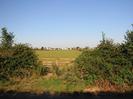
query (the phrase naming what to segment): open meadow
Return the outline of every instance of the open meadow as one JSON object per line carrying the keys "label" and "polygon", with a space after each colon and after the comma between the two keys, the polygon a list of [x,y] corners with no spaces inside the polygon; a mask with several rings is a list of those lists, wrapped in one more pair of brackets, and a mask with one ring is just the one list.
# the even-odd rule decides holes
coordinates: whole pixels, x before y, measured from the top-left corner
{"label": "open meadow", "polygon": [[76,58],[81,54],[81,51],[75,50],[36,50],[36,53],[39,59],[43,64],[44,65],[48,66],[55,65],[62,66],[67,65],[72,63],[75,59]]}

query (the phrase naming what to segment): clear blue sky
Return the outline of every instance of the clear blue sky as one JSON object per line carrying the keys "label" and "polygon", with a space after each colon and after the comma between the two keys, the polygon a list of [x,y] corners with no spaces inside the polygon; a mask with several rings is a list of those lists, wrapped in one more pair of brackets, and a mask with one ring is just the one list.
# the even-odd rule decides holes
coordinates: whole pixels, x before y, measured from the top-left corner
{"label": "clear blue sky", "polygon": [[82,47],[89,46],[91,47],[96,46],[101,38],[101,33],[102,31],[106,33],[106,37],[114,39],[115,42],[122,42],[124,37],[123,37],[125,33],[128,29],[131,29],[131,25],[133,22],[133,0],[0,0],[0,28],[5,27],[12,33],[13,31],[16,36],[15,40],[17,41],[15,42],[30,43],[34,47],[46,46],[47,47],[67,47],[78,46]]}

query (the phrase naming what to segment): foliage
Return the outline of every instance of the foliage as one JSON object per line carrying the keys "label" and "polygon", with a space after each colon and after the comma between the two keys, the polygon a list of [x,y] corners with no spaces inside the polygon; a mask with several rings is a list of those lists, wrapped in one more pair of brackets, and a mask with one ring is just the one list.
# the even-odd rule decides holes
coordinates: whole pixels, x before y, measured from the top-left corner
{"label": "foliage", "polygon": [[85,80],[89,83],[93,83],[95,79],[96,80],[98,78],[100,73],[100,68],[102,68],[98,66],[101,66],[101,63],[102,65],[104,60],[98,56],[99,52],[96,50],[92,50],[94,51],[85,51],[75,60],[75,64],[77,68],[76,67],[77,71],[77,76],[84,80]]}
{"label": "foliage", "polygon": [[75,72],[76,72],[76,70],[75,66],[71,65],[73,66],[68,67],[64,69],[62,75],[62,79],[66,81],[66,83],[72,85],[76,85],[78,83],[76,82],[81,82],[81,81],[77,76]]}
{"label": "foliage", "polygon": [[[1,55],[0,60],[1,60],[0,65],[1,75],[7,75],[5,76],[9,75],[7,76],[17,75],[15,76],[19,75],[17,76],[25,75],[29,75],[28,72],[29,74],[31,70],[36,66],[37,66],[37,58],[33,50],[31,50],[33,49],[27,46],[29,45],[22,44],[18,44],[13,47],[12,48],[10,51],[13,53],[9,55],[7,54],[6,56],[5,53],[2,57]],[[25,70],[30,70],[28,71]]]}
{"label": "foliage", "polygon": [[14,58],[13,61],[14,59],[13,63],[14,61],[14,66],[17,67],[25,68],[25,67],[29,68],[33,68],[33,66],[37,65],[37,57],[33,49],[28,46],[29,45],[23,44],[16,44],[13,48],[13,53],[12,57]]}
{"label": "foliage", "polygon": [[124,36],[126,41],[124,42],[127,43],[133,43],[133,30],[129,30],[125,33],[127,34]]}
{"label": "foliage", "polygon": [[133,31],[131,30],[132,31],[127,31],[125,37],[125,43],[121,45],[123,46],[120,48],[122,48],[122,52],[123,54],[132,64],[133,66]]}
{"label": "foliage", "polygon": [[12,76],[19,76],[21,77],[26,76],[30,76],[33,71],[34,67],[38,66],[37,57],[33,49],[26,44],[15,44],[13,47],[13,41],[14,41],[13,39],[14,37],[12,33],[8,33],[6,29],[7,28],[2,28],[2,34],[1,38],[2,38],[1,42],[0,55],[0,78],[3,79],[8,79]]}
{"label": "foliage", "polygon": [[39,65],[35,67],[34,70],[39,76],[43,76],[50,72],[50,69],[46,66],[39,64],[37,64]]}
{"label": "foliage", "polygon": [[2,30],[1,42],[0,47],[3,49],[8,49],[12,47],[13,43],[14,39],[13,41],[14,36],[13,33],[7,32],[7,29],[5,28],[0,29]]}
{"label": "foliage", "polygon": [[54,75],[59,76],[61,75],[61,71],[59,67],[55,64],[53,64],[51,70],[51,71]]}
{"label": "foliage", "polygon": [[[104,35],[103,34],[103,39],[100,43],[94,50],[90,51],[86,51],[82,52],[82,54],[75,60],[75,64],[77,69],[77,73],[78,77],[88,82],[89,83],[93,83],[98,79],[105,79],[109,81],[110,83],[121,84],[125,84],[123,83],[129,84],[133,84],[133,75],[132,62],[133,62],[132,58],[133,54],[132,56],[133,49],[131,48],[132,42],[131,32],[127,34],[126,38],[127,42],[126,41],[125,45],[121,44],[122,45],[113,43],[113,40],[105,39]],[[126,48],[127,54],[123,53]],[[131,36],[131,37],[127,37],[130,36]],[[130,43],[130,47],[129,45]]]}
{"label": "foliage", "polygon": [[[133,31],[128,31],[126,34],[125,38],[125,42],[121,44],[115,44],[112,39],[107,39],[105,38],[105,34],[103,34],[103,38],[99,45],[95,48],[90,50],[89,48],[84,49],[82,53],[78,51],[72,51],[74,50],[68,51],[61,50],[55,51],[37,51],[37,52],[41,58],[61,58],[77,58],[74,62],[71,67],[64,70],[60,68],[56,65],[53,65],[50,71],[50,68],[42,65],[40,62],[40,65],[37,59],[38,59],[35,53],[35,49],[34,51],[29,45],[25,44],[14,44],[13,46],[13,38],[14,38],[13,34],[7,32],[6,28],[2,28],[2,37],[0,48],[0,82],[5,82],[11,78],[9,77],[17,77],[22,78],[26,77],[30,78],[33,72],[34,73],[38,74],[37,77],[39,76],[41,77],[41,81],[37,83],[37,87],[39,87],[49,91],[53,90],[58,92],[62,91],[67,90],[67,91],[80,90],[84,88],[85,84],[93,84],[97,83],[101,84],[100,80],[104,87],[104,83],[102,81],[106,81],[109,83],[107,84],[118,85],[116,84],[122,85],[126,84],[127,85],[133,85]],[[57,76],[52,76],[55,78],[44,79],[47,73],[49,73],[49,72],[53,72],[51,73]],[[77,49],[79,49],[78,46]]]}

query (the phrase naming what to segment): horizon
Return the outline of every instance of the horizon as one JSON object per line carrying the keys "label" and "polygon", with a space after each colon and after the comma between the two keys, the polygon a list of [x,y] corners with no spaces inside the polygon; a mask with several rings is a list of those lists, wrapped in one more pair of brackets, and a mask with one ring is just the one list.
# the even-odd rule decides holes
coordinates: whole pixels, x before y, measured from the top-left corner
{"label": "horizon", "polygon": [[102,38],[102,32],[104,32],[105,33],[107,38],[110,38],[114,40],[114,42],[121,43],[123,42],[126,31],[132,28],[131,24],[133,23],[133,14],[132,12],[133,8],[132,3],[133,5],[133,0],[108,0],[110,1],[104,0],[50,0],[11,0],[13,1],[7,0],[1,0],[0,3],[0,28],[5,27],[7,28],[9,32],[14,32],[15,38],[15,42],[18,43],[27,43],[31,44],[34,48],[38,47],[38,48],[42,47],[63,48],[78,47],[76,46],[83,47],[89,47],[91,48],[96,47],[99,42]]}

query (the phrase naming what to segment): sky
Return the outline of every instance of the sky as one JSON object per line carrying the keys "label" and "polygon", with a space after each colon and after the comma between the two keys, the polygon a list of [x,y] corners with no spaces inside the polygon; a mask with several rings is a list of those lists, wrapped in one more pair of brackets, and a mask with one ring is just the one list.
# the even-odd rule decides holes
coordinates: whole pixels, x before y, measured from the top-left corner
{"label": "sky", "polygon": [[119,43],[123,42],[125,33],[128,30],[132,28],[130,24],[133,24],[133,0],[0,0],[0,28],[5,27],[9,30],[7,31],[13,32],[15,36],[15,42],[18,43],[28,43],[32,45],[34,47],[42,47],[40,46],[49,47],[58,47],[62,48],[69,47],[77,47],[75,46],[84,47],[88,46],[91,47],[95,47],[99,42],[102,38],[102,32],[106,33],[106,38],[110,38]]}

